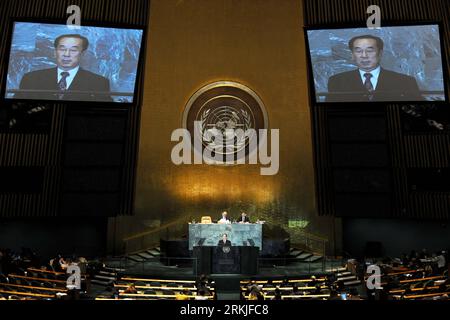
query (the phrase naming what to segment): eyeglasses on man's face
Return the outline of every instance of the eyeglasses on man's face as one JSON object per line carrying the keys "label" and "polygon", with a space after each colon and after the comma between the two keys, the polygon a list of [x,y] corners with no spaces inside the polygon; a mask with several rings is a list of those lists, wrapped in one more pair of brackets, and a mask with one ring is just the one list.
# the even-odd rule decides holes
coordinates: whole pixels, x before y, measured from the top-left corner
{"label": "eyeglasses on man's face", "polygon": [[378,50],[374,48],[369,48],[365,50],[359,48],[355,48],[352,52],[357,55],[362,55],[364,54],[369,55],[373,55],[377,54]]}
{"label": "eyeglasses on man's face", "polygon": [[82,51],[81,50],[74,48],[67,48],[61,47],[56,50],[61,54],[67,54],[67,53],[73,56],[78,54]]}

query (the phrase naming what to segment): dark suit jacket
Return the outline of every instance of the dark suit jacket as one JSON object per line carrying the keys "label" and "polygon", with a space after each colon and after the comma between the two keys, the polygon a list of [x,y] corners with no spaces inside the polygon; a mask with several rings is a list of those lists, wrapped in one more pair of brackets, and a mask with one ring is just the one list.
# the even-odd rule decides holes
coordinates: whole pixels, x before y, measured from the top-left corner
{"label": "dark suit jacket", "polygon": [[[80,68],[77,73],[70,86],[61,97],[58,93],[39,92],[33,93],[22,92],[16,93],[14,97],[18,99],[55,100],[97,101],[112,101],[112,100],[109,94],[95,93],[98,92],[110,92],[110,87],[109,80],[103,77],[89,71]],[[19,89],[28,90],[59,90],[57,82],[57,68],[51,68],[42,70],[34,71],[25,74],[21,81]],[[72,91],[83,91],[78,93]]]}
{"label": "dark suit jacket", "polygon": [[227,240],[225,244],[223,241],[224,240],[219,240],[218,245],[220,247],[227,246],[231,246],[231,241],[229,240]]}
{"label": "dark suit jacket", "polygon": [[250,220],[248,216],[245,216],[244,221],[242,219],[242,214],[237,220],[237,222],[250,222]]}
{"label": "dark suit jacket", "polygon": [[[420,101],[424,99],[421,96],[417,83],[414,77],[408,76],[381,68],[376,89],[373,93],[373,99],[370,101]],[[328,85],[328,91],[327,102],[342,102],[365,101],[369,101],[369,93],[363,83],[358,69],[352,71],[340,73],[329,78]]]}

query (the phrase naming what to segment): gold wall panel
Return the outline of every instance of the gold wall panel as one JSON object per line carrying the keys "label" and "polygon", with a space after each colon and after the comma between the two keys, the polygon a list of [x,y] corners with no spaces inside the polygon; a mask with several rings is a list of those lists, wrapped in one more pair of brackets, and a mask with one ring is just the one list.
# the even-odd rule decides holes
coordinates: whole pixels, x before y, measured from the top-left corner
{"label": "gold wall panel", "polygon": [[[329,217],[319,217],[316,211],[311,126],[307,81],[307,69],[301,0],[152,0],[151,4],[140,135],[134,219],[161,219],[164,223],[182,217],[199,220],[202,215],[212,215],[213,219],[219,217],[221,211],[227,209],[232,217],[238,215],[241,209],[246,210],[253,219],[260,218],[287,228],[288,219],[292,217],[304,219],[310,222],[306,230],[312,233],[325,236],[332,240],[334,233],[334,219]],[[182,118],[184,107],[193,93],[206,84],[223,80],[235,81],[244,84],[256,92],[264,103],[268,116],[269,128],[280,129],[280,167],[277,176],[260,176],[260,165],[240,165],[223,167],[204,165],[173,165],[170,157],[172,148],[176,143],[170,141],[172,130],[182,127]]]}

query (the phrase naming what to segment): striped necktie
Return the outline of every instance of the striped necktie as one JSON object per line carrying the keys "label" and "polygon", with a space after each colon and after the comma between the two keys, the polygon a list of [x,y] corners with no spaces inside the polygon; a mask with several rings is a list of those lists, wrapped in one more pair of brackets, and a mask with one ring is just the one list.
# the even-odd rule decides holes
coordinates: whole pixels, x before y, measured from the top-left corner
{"label": "striped necktie", "polygon": [[372,78],[372,74],[370,73],[366,73],[364,74],[365,80],[364,85],[366,89],[367,89],[369,93],[368,98],[370,101],[373,100],[374,95],[373,97],[374,88],[370,79]]}
{"label": "striped necktie", "polygon": [[[59,82],[58,83],[58,87],[61,92],[66,91],[67,89],[67,83],[66,79],[69,75],[69,72],[61,72],[61,78]],[[64,95],[62,94],[60,94],[58,95],[59,99],[63,99]]]}

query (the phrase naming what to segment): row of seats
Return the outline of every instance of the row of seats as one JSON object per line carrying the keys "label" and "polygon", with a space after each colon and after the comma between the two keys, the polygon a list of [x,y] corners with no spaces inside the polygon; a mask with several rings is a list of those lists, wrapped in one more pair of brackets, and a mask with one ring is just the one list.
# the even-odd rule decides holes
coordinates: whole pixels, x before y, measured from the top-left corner
{"label": "row of seats", "polygon": [[[421,278],[403,280],[396,282],[397,286],[389,290],[389,294],[395,299],[410,299],[417,300],[422,299],[439,297],[450,294],[450,286],[448,278],[446,275],[438,275],[434,276]],[[385,286],[387,283],[384,283]]]}
{"label": "row of seats", "polygon": [[[132,284],[138,289],[147,289],[145,290],[154,289],[163,289],[165,288],[175,290],[175,289],[186,290],[196,290],[196,280],[163,279],[141,278],[127,277],[122,277],[114,286],[118,288],[123,288],[128,286],[128,285]],[[207,286],[207,290],[213,291],[215,286],[215,282],[211,280]]]}
{"label": "row of seats", "polygon": [[[170,291],[160,292],[155,292],[151,293],[139,293],[135,294],[125,293],[119,293],[119,299],[127,299],[146,300],[150,299],[177,300],[182,296],[185,298],[182,300],[192,300],[196,299],[197,295],[193,293],[186,294],[181,291],[176,291],[168,292]],[[214,294],[210,294],[205,296],[207,300],[214,300]]]}
{"label": "row of seats", "polygon": [[[403,269],[391,272],[387,272],[380,275],[381,286],[385,288],[386,294],[388,299],[397,299],[414,300],[438,298],[448,296],[450,293],[450,286],[448,278],[448,271],[446,270],[439,274],[433,274],[425,271],[423,267],[411,268],[413,269],[404,267],[396,269]],[[375,276],[366,274],[363,279],[367,281],[369,276]]]}
{"label": "row of seats", "polygon": [[67,291],[66,286],[66,282],[67,274],[38,269],[29,268],[22,274],[7,274],[9,275],[0,274],[0,296],[4,299],[34,299],[32,300],[41,299],[56,299],[58,294],[64,295]]}
{"label": "row of seats", "polygon": [[30,276],[38,278],[42,278],[56,280],[66,280],[67,276],[67,274],[66,273],[51,271],[43,269],[28,268],[26,274]]}
{"label": "row of seats", "polygon": [[187,284],[195,284],[196,281],[194,280],[189,280],[169,279],[161,279],[145,278],[125,277],[127,276],[121,278],[122,281],[133,282],[138,282],[138,281],[147,283],[149,282],[168,283]]}
{"label": "row of seats", "polygon": [[255,290],[259,293],[262,299],[269,300],[274,299],[278,291],[279,297],[277,298],[282,300],[301,299],[326,299],[330,297],[329,279],[325,276],[318,277],[313,276],[305,278],[297,278],[278,280],[269,280],[265,279],[251,280],[240,280],[241,295],[244,299],[251,300],[251,292]]}
{"label": "row of seats", "polygon": [[250,283],[254,283],[258,285],[265,284],[267,284],[282,285],[287,283],[291,285],[296,284],[307,283],[313,281],[313,280],[319,282],[324,282],[326,281],[326,277],[322,277],[316,278],[308,277],[310,278],[294,279],[273,280],[267,280],[262,279],[254,280],[241,280],[240,283],[242,285],[249,285]]}
{"label": "row of seats", "polygon": [[[97,300],[123,299],[144,300],[176,299],[185,300],[190,300],[199,298],[199,291],[194,280],[165,279],[145,278],[140,278],[124,276],[114,284],[115,294],[107,296],[103,294],[96,297]],[[201,298],[206,299],[214,299],[215,295],[214,281],[211,281],[206,287],[207,293]]]}
{"label": "row of seats", "polygon": [[18,275],[14,274],[9,274],[7,278],[9,279],[9,283],[19,284],[22,285],[35,286],[51,288],[65,288],[67,284],[68,283],[64,280],[58,280],[42,278],[27,276]]}
{"label": "row of seats", "polygon": [[33,300],[50,299],[54,299],[54,295],[42,294],[37,294],[28,292],[24,292],[12,290],[6,290],[0,289],[0,297],[4,300]]}
{"label": "row of seats", "polygon": [[[197,289],[196,287],[190,284],[185,284],[179,285],[181,284],[167,283],[161,283],[154,282],[143,285],[138,283],[134,283],[135,288],[139,290],[139,289],[143,289],[145,291],[157,289],[155,290],[177,290],[175,289],[183,290],[196,291]],[[125,283],[119,282],[118,284],[114,284],[114,288],[125,289],[128,287],[130,283]],[[214,287],[212,286],[207,286],[208,290],[214,291]]]}

